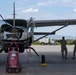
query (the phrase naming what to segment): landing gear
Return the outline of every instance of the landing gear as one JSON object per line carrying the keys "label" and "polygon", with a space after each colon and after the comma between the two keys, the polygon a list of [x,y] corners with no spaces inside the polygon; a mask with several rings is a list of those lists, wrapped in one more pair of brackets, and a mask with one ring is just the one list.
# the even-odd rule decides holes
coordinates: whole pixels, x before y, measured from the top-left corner
{"label": "landing gear", "polygon": [[41,63],[45,63],[45,56],[43,54],[41,57],[42,60]]}
{"label": "landing gear", "polygon": [[35,50],[34,48],[30,47],[28,47],[28,49],[32,49],[35,53],[36,54],[41,62],[41,66],[46,66],[45,59],[45,55],[43,55],[41,56],[41,60],[40,60],[40,56],[39,55]]}
{"label": "landing gear", "polygon": [[30,47],[28,47],[28,49],[32,49],[39,58],[40,58],[38,53],[36,52],[34,48]]}
{"label": "landing gear", "polygon": [[42,55],[41,58],[41,66],[46,66],[45,59],[45,55]]}

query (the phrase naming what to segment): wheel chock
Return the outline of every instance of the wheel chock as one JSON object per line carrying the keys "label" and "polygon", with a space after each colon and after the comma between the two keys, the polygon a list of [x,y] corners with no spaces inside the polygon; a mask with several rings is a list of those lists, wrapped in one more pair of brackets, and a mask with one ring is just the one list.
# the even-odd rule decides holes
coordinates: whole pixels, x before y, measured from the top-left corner
{"label": "wheel chock", "polygon": [[41,66],[44,66],[42,67],[46,66],[46,63],[41,63]]}
{"label": "wheel chock", "polygon": [[42,60],[40,65],[42,66],[46,66],[45,59],[45,55],[43,55],[41,56],[41,60]]}

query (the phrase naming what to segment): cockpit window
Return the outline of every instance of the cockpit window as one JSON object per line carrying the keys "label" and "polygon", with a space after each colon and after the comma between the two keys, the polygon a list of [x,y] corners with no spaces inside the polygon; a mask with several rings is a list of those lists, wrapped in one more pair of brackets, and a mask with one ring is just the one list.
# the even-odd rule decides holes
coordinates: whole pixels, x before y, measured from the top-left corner
{"label": "cockpit window", "polygon": [[[15,26],[22,26],[26,28],[27,28],[27,21],[22,19],[15,19]],[[12,25],[13,25],[13,19],[6,19],[8,20],[4,20],[7,22]]]}

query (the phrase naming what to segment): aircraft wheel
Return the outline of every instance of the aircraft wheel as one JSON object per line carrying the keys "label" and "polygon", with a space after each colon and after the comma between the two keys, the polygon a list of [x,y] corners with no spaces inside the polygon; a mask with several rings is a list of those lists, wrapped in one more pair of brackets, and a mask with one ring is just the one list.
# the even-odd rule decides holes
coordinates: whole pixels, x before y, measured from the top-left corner
{"label": "aircraft wheel", "polygon": [[45,55],[42,55],[41,58],[42,62],[41,60],[41,63],[45,63]]}
{"label": "aircraft wheel", "polygon": [[21,63],[19,66],[19,72],[21,72],[22,66],[21,68]]}
{"label": "aircraft wheel", "polygon": [[19,68],[19,72],[21,72],[21,68]]}
{"label": "aircraft wheel", "polygon": [[8,55],[7,57],[7,61],[6,68],[6,72],[9,72],[8,63]]}
{"label": "aircraft wheel", "polygon": [[9,72],[8,65],[6,65],[6,72]]}

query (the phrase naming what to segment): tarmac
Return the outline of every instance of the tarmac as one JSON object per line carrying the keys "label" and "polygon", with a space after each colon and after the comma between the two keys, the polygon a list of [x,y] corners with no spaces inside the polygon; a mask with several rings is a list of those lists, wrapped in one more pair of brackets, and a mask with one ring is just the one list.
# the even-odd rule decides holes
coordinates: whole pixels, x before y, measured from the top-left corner
{"label": "tarmac", "polygon": [[[6,69],[7,55],[9,54],[4,53],[4,52],[0,54],[0,75],[76,75],[76,59],[72,59],[73,54],[73,50],[74,46],[73,45],[69,45],[67,46],[68,52],[68,59],[62,59],[61,56],[61,48],[60,46],[46,45],[42,46],[38,45],[33,45],[32,47],[37,51],[40,57],[40,58],[32,51],[30,51],[29,55],[27,51],[29,51],[28,49],[26,52],[26,49],[24,53],[20,53],[20,54],[19,58],[20,56],[20,61],[22,66],[22,70],[21,73],[6,73]],[[41,62],[40,64],[41,60],[41,56],[44,55],[45,55],[45,62],[46,66],[41,66]]]}

